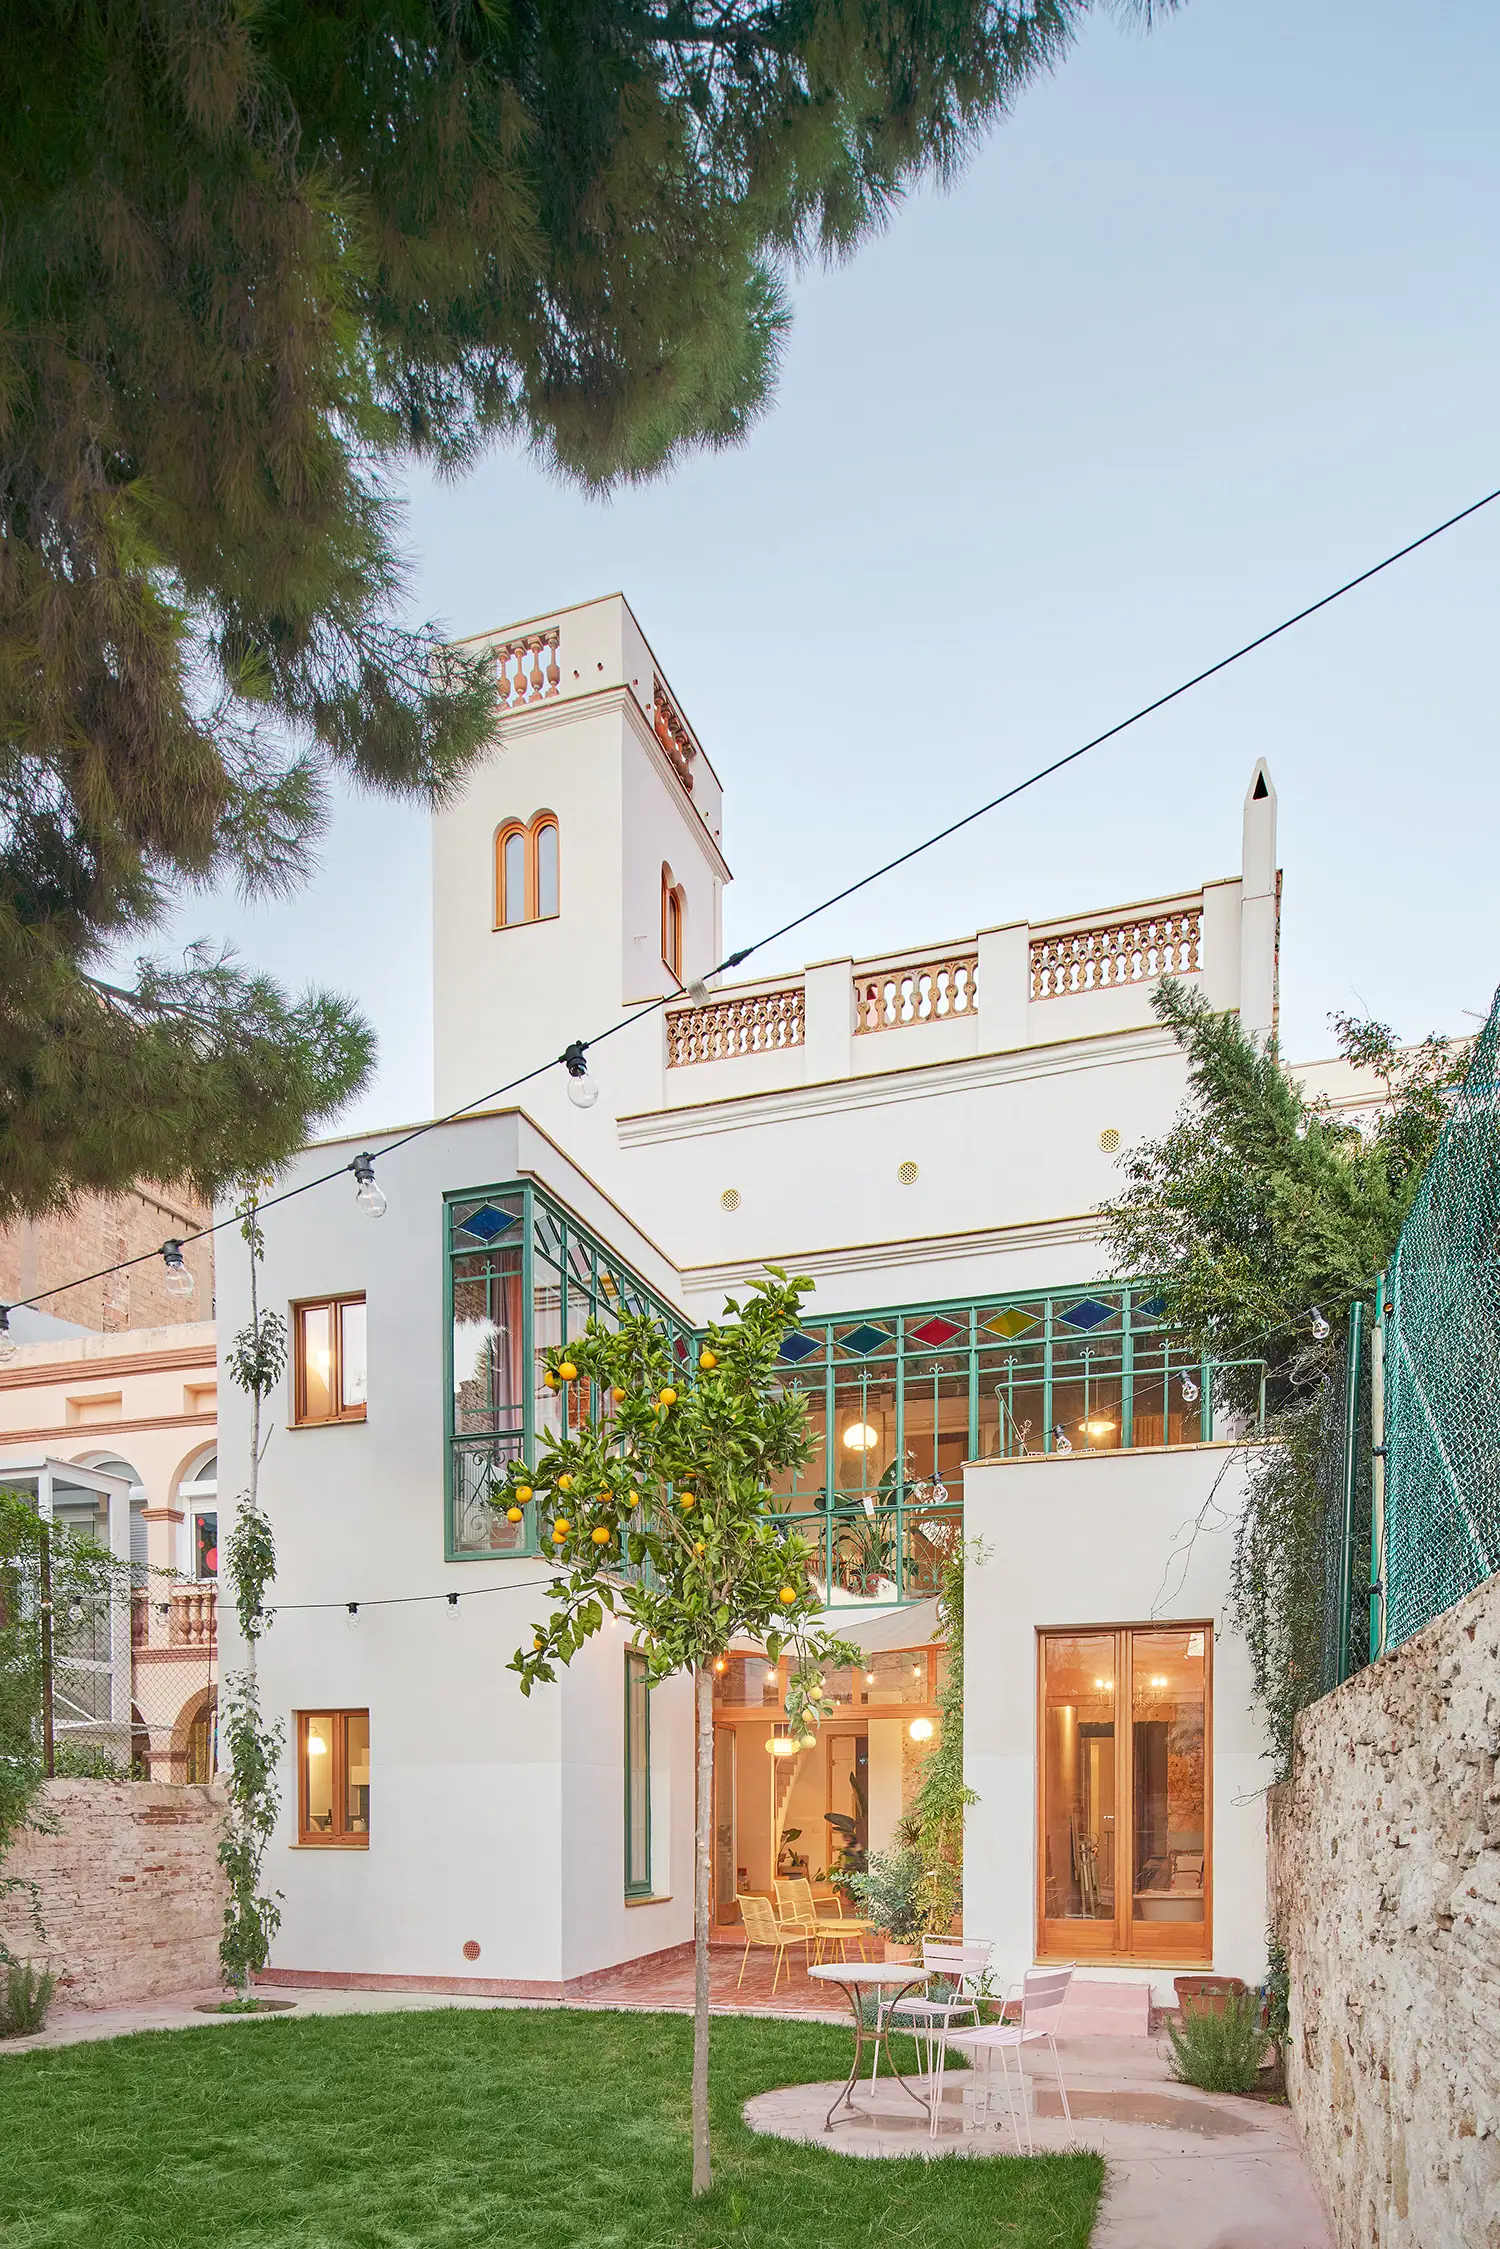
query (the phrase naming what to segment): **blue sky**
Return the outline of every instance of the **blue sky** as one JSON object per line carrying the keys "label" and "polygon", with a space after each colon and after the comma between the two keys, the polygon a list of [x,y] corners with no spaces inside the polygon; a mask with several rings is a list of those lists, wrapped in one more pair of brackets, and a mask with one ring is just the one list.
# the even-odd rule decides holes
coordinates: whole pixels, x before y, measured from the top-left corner
{"label": "blue sky", "polygon": [[[1193,0],[1147,38],[1102,15],[1055,77],[1033,89],[950,191],[919,191],[848,265],[801,275],[778,397],[746,445],[603,504],[558,485],[523,456],[496,452],[461,485],[410,484],[413,608],[460,635],[617,588],[629,596],[726,786],[729,941],[740,944],[1153,696],[1497,483],[1500,11],[1488,0]],[[1406,1034],[1472,1028],[1500,977],[1494,877],[1500,504],[1420,557],[807,930],[758,966],[881,949],[1162,892],[1236,870],[1241,797],[1254,756],[1268,756],[1280,792],[1286,1047],[1304,1059],[1330,1051],[1329,1010],[1372,1010]],[[315,884],[274,912],[195,899],[178,930],[226,935],[290,982],[326,982],[357,997],[381,1033],[382,1067],[349,1121],[398,1121],[430,1107],[428,832],[422,815],[365,798],[340,801]]]}

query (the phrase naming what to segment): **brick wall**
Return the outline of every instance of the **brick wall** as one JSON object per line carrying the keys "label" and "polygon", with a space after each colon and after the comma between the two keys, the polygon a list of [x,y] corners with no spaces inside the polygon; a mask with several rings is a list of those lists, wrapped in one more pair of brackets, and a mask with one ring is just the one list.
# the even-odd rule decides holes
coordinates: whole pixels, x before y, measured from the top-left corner
{"label": "brick wall", "polygon": [[1274,1795],[1270,1813],[1272,1901],[1293,1963],[1288,2085],[1305,2148],[1332,2221],[1338,2249],[1500,2249],[1500,1580],[1496,1577],[1405,1645],[1305,1712],[1299,1723],[1294,1778]]}
{"label": "brick wall", "polygon": [[[183,1192],[146,1182],[119,1194],[82,1197],[72,1210],[34,1219],[17,1219],[0,1230],[0,1303],[25,1300],[75,1276],[93,1274],[119,1260],[157,1251],[166,1238],[182,1237],[209,1222],[210,1212]],[[187,1245],[183,1259],[195,1277],[196,1292],[187,1306],[164,1289],[165,1269],[159,1257],[48,1297],[41,1308],[52,1315],[105,1333],[212,1317],[213,1281],[212,1239]]]}
{"label": "brick wall", "polygon": [[218,1788],[71,1780],[48,1783],[43,1800],[56,1822],[55,1833],[26,1831],[9,1853],[0,1871],[37,1883],[46,1939],[39,1939],[26,1914],[28,1899],[19,1892],[0,1900],[0,1931],[16,1955],[44,1961],[60,1974],[63,1999],[78,2006],[103,2007],[216,1985],[226,1887],[215,1857],[223,1798]]}

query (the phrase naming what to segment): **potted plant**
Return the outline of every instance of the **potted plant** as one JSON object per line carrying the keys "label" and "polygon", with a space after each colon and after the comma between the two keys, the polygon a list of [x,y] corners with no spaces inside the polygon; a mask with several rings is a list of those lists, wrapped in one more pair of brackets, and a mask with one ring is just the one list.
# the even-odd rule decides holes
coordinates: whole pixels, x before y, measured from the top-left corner
{"label": "potted plant", "polygon": [[865,1871],[849,1875],[848,1887],[863,1913],[885,1934],[885,1959],[898,1962],[918,1960],[923,1921],[922,1887],[924,1868],[921,1854],[911,1846],[900,1845],[890,1850],[871,1854]]}

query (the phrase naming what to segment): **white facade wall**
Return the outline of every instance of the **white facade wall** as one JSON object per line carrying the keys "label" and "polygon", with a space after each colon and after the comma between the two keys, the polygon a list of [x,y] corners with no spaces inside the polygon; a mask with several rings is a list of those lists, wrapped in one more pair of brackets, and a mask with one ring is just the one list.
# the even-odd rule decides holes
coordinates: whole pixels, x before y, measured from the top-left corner
{"label": "white facade wall", "polygon": [[[1251,1681],[1244,1644],[1224,1624],[1234,1522],[1244,1495],[1244,1454],[1222,1444],[1186,1448],[976,1463],[965,1469],[965,1530],[986,1552],[965,1574],[965,1773],[979,1799],[966,1825],[964,1910],[967,1929],[995,1939],[997,1973],[1017,1977],[1034,1956],[1037,1909],[1038,1631],[1201,1622],[1214,1627],[1211,1702],[1213,1972],[1258,1981],[1265,1971],[1265,1791],[1274,1777],[1261,1727],[1250,1713]],[[1190,1964],[1130,1965],[1114,1961],[1079,1971],[1117,1981],[1148,1980],[1156,2004],[1173,2005],[1172,1978]]]}
{"label": "white facade wall", "polygon": [[[666,1263],[527,1122],[513,1114],[446,1127],[413,1144],[380,1168],[391,1202],[382,1220],[368,1219],[341,1180],[268,1215],[260,1302],[283,1313],[297,1300],[362,1290],[367,1302],[368,1409],[364,1423],[290,1428],[290,1376],[272,1403],[260,1491],[277,1540],[276,1617],[257,1658],[264,1709],[288,1721],[282,1814],[267,1873],[286,1901],[274,1958],[278,1972],[498,1982],[549,1990],[626,1958],[673,1947],[691,1935],[691,1689],[671,1681],[652,1695],[655,1874],[660,1900],[626,1906],[623,1896],[623,1635],[608,1629],[555,1685],[524,1699],[507,1662],[545,1610],[542,1560],[444,1562],[442,1193],[540,1174],[659,1289],[672,1293]],[[367,1850],[297,1845],[292,1716],[298,1710],[369,1709],[371,1729],[371,1826]],[[249,1404],[226,1379],[220,1428],[222,1504],[248,1481]],[[248,1318],[248,1261],[230,1234],[218,1270],[220,1336],[228,1342]],[[310,1150],[282,1185],[332,1169],[345,1147]],[[220,1622],[223,1671],[242,1660],[228,1603]]]}

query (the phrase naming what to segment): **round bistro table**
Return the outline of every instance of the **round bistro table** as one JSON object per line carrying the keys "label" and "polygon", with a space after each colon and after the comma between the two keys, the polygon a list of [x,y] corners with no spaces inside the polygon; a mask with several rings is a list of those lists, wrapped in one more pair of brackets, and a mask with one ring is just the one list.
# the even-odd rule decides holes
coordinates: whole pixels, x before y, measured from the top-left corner
{"label": "round bistro table", "polygon": [[930,2119],[931,2104],[909,2084],[897,2067],[890,2043],[890,2024],[900,2000],[930,1980],[930,1975],[918,1962],[894,1963],[845,1962],[815,1966],[807,1971],[810,1978],[838,1985],[850,2002],[855,2032],[855,2052],[848,2080],[833,2103],[825,2121],[825,2130],[831,2130],[841,2108],[854,2117],[870,2115],[852,2097],[861,2073],[863,2047],[866,2036],[862,2002],[863,1992],[872,1988],[879,1994],[888,1986],[896,1995],[886,2006],[884,2023],[872,2031],[876,2068],[882,2043],[893,2077]]}

